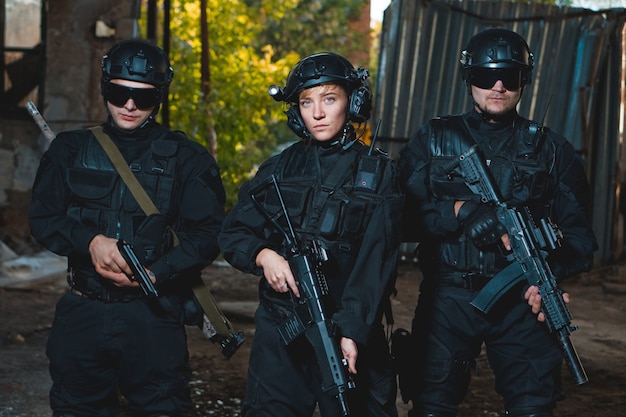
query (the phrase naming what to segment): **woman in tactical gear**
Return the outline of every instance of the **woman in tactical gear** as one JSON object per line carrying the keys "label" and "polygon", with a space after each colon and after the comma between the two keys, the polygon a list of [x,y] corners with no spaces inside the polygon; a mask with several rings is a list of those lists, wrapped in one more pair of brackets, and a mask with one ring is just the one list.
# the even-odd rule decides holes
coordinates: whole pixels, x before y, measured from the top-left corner
{"label": "woman in tactical gear", "polygon": [[496,391],[502,395],[507,417],[550,417],[557,400],[562,398],[560,372],[563,353],[555,337],[547,331],[536,286],[528,287],[524,280],[502,297],[488,315],[469,304],[479,291],[496,275],[512,262],[507,252],[511,247],[511,241],[492,206],[482,202],[452,167],[451,162],[474,145],[478,145],[508,207],[519,208],[528,207],[536,220],[551,218],[563,232],[562,246],[549,254],[548,261],[555,278],[564,279],[592,267],[593,253],[597,246],[589,219],[590,193],[583,166],[572,146],[566,139],[538,124],[520,116],[516,109],[525,85],[530,83],[534,57],[524,39],[516,33],[505,29],[488,29],[473,36],[461,54],[460,69],[473,103],[473,110],[464,114],[433,119],[418,130],[401,153],[399,170],[407,195],[415,203],[421,241],[419,257],[424,277],[413,324],[413,338],[418,347],[414,354],[417,365],[414,389],[402,396],[413,400],[412,417],[454,417],[469,387],[471,370],[484,342],[489,362],[495,374]]}
{"label": "woman in tactical gear", "polygon": [[[262,164],[256,176],[241,188],[238,202],[226,218],[219,240],[225,258],[237,269],[260,276],[260,305],[255,315],[256,330],[251,352],[242,416],[312,416],[317,405],[323,417],[343,416],[396,416],[396,389],[387,342],[381,320],[394,284],[399,242],[399,215],[403,200],[397,185],[394,162],[378,151],[370,152],[359,138],[370,115],[370,92],[366,82],[367,72],[334,53],[319,53],[304,58],[290,71],[285,88],[270,86],[270,93],[276,100],[288,103],[287,124],[302,140]],[[319,297],[312,296],[307,282],[315,282]],[[303,267],[304,256],[312,267],[308,275]]]}
{"label": "woman in tactical gear", "polygon": [[[33,188],[29,224],[36,240],[55,253],[68,257],[68,281],[72,289],[59,300],[47,346],[52,382],[50,404],[55,417],[97,416],[110,417],[119,415],[119,394],[126,398],[131,415],[150,417],[179,416],[191,406],[188,383],[191,377],[184,323],[184,305],[190,294],[189,278],[198,277],[201,269],[211,263],[219,253],[217,238],[224,215],[225,196],[216,162],[202,146],[156,123],[155,118],[173,74],[167,55],[160,48],[146,41],[128,40],[114,45],[102,59],[101,91],[109,117],[101,126],[92,130],[77,130],[60,133],[43,156]],[[116,146],[159,212],[148,216],[133,196],[98,140]],[[129,279],[133,274],[117,247],[118,241],[130,242],[141,264],[145,265],[158,295],[145,295],[136,281]],[[173,246],[169,229],[175,232],[180,244]]]}

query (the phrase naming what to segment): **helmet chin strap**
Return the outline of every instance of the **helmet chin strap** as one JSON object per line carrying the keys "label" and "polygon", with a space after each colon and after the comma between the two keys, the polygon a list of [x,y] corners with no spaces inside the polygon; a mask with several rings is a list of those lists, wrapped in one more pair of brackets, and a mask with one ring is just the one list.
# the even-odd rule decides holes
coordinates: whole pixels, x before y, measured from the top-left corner
{"label": "helmet chin strap", "polygon": [[[355,133],[354,135],[355,130],[353,126],[350,122],[346,122],[346,124],[342,132],[342,136],[340,140],[339,139],[339,143],[342,147],[342,150],[345,151],[352,147],[357,140]],[[352,138],[348,141],[348,137]]]}
{"label": "helmet chin strap", "polygon": [[142,124],[138,129],[142,129],[153,122],[154,122],[154,119],[160,109],[160,103],[156,105],[155,108],[148,118]]}
{"label": "helmet chin strap", "polygon": [[[355,133],[355,129],[350,120],[350,109],[349,111],[350,104],[346,109],[346,120],[339,143],[342,147],[342,151],[346,151],[354,145],[358,138]],[[348,137],[350,139],[348,142]]]}

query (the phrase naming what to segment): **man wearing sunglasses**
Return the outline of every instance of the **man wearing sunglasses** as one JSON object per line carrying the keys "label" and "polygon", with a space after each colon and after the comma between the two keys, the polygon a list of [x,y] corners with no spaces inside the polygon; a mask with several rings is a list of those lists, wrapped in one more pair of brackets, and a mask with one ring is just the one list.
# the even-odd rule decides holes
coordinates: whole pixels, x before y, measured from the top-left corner
{"label": "man wearing sunglasses", "polygon": [[[68,258],[68,282],[71,289],[59,299],[47,347],[52,383],[50,402],[54,417],[117,416],[120,411],[120,393],[129,415],[147,417],[177,417],[191,407],[189,383],[191,375],[184,324],[203,317],[193,300],[189,280],[198,277],[202,268],[210,264],[219,253],[217,238],[224,215],[225,196],[216,162],[206,149],[177,132],[171,131],[155,121],[173,75],[167,55],[155,45],[141,40],[127,40],[114,45],[101,60],[101,91],[108,116],[107,121],[94,130],[84,129],[60,133],[43,155],[33,188],[30,215],[31,232],[37,241],[52,251]],[[152,281],[156,293],[142,290],[117,246],[120,240],[130,244]],[[117,170],[124,165],[130,169],[158,211],[139,203]],[[105,150],[108,142],[121,152],[121,161],[113,163]]]}
{"label": "man wearing sunglasses", "polygon": [[557,340],[547,331],[536,287],[528,287],[524,280],[502,297],[488,315],[469,304],[478,292],[512,261],[506,256],[510,246],[509,236],[496,215],[494,207],[484,203],[467,185],[453,162],[471,147],[478,145],[508,207],[528,207],[535,219],[551,218],[563,232],[562,246],[550,253],[547,260],[559,281],[591,268],[597,243],[589,221],[590,191],[582,163],[569,141],[540,124],[520,116],[515,109],[530,81],[535,59],[525,40],[515,32],[495,27],[476,34],[461,53],[460,70],[473,104],[472,110],[461,115],[436,118],[419,128],[402,152],[399,162],[400,177],[414,211],[409,214],[418,220],[419,256],[423,279],[411,333],[416,347],[413,376],[401,393],[414,403],[409,417],[454,417],[469,387],[471,373],[484,342],[490,366],[494,371],[496,391],[502,396],[506,415],[510,417],[550,417],[557,401],[563,398],[560,375],[563,354]]}

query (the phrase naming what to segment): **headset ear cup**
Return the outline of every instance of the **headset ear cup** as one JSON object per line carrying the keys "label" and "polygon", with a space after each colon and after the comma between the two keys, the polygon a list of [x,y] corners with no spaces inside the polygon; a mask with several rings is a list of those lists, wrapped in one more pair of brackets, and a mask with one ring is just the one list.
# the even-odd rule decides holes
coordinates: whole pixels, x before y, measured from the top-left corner
{"label": "headset ear cup", "polygon": [[307,129],[297,106],[291,105],[288,110],[284,111],[287,116],[287,124],[289,128],[293,131],[300,137],[306,139],[310,138],[310,134]]}
{"label": "headset ear cup", "polygon": [[361,86],[353,91],[350,98],[349,113],[350,121],[361,123],[366,122],[370,118],[371,110],[371,94],[369,88],[365,86]]}

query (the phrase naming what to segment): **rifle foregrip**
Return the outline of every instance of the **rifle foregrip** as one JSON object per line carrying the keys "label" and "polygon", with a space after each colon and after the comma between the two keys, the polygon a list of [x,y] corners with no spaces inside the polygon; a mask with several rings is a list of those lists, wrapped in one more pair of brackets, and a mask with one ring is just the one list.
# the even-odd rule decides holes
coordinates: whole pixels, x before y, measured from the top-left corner
{"label": "rifle foregrip", "polygon": [[343,358],[341,352],[329,331],[326,322],[315,323],[315,324],[307,329],[306,335],[313,348],[320,370],[322,378],[322,390],[334,394],[339,403],[343,416],[348,416],[350,412],[346,394],[348,390],[356,387],[349,375],[346,362]]}
{"label": "rifle foregrip", "polygon": [[[343,416],[349,416],[349,409],[346,392],[355,386],[349,375],[342,353],[334,336],[334,324],[326,318],[321,297],[324,293],[320,286],[320,277],[316,274],[317,270],[308,256],[298,254],[290,259],[289,263],[301,293],[300,305],[296,309],[296,313],[286,320],[278,329],[283,340],[287,345],[300,334],[304,333],[312,347],[317,360],[322,378],[322,390],[331,393],[337,398]],[[300,311],[305,313],[303,318],[298,315]]]}

